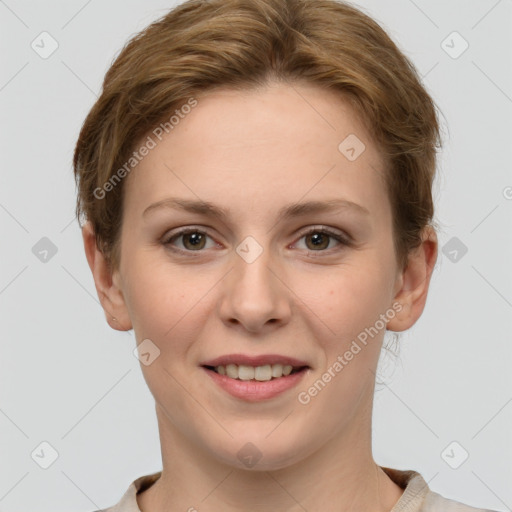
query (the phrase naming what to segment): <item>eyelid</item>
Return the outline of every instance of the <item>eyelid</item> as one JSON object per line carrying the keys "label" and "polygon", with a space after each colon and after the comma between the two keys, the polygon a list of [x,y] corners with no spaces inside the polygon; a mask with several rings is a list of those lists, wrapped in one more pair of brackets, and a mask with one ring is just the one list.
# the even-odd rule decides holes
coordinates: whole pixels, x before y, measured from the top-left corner
{"label": "eyelid", "polygon": [[197,253],[198,255],[202,252],[206,252],[203,250],[194,251],[190,250],[185,250],[175,246],[176,245],[171,244],[171,241],[189,233],[200,233],[210,238],[216,245],[220,245],[214,238],[214,237],[209,234],[208,229],[201,226],[196,226],[192,225],[187,227],[176,228],[175,230],[167,231],[161,238],[161,243],[168,247],[172,250],[182,254],[184,253],[188,254],[192,254]]}
{"label": "eyelid", "polygon": [[[220,244],[209,233],[207,227],[191,225],[167,232],[162,236],[161,240],[164,245],[168,246],[176,252],[190,254],[195,253],[199,254],[206,251],[204,249],[196,251],[181,249],[171,244],[171,240],[190,233],[200,233],[210,238],[216,245]],[[302,229],[296,236],[296,240],[291,245],[295,244],[305,236],[314,233],[323,233],[335,239],[339,244],[349,246],[352,244],[353,240],[348,234],[340,230],[323,225],[315,225]],[[310,250],[307,252],[316,252],[320,253],[325,252],[330,252],[330,250],[314,251]]]}
{"label": "eyelid", "polygon": [[353,241],[351,237],[347,233],[337,229],[322,225],[315,225],[307,228],[299,232],[297,240],[309,234],[318,232],[326,234],[336,239],[341,243],[346,245],[350,245]]}

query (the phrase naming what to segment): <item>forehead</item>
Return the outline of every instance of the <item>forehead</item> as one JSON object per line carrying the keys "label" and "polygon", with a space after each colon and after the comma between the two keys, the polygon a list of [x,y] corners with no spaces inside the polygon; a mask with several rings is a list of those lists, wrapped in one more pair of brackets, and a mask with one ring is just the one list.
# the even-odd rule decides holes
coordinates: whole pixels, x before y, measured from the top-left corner
{"label": "forehead", "polygon": [[273,197],[274,201],[288,199],[295,202],[308,193],[308,199],[316,199],[328,192],[338,191],[350,195],[350,200],[370,205],[379,201],[376,196],[384,194],[383,165],[380,153],[370,138],[361,120],[346,99],[335,92],[307,84],[274,84],[267,87],[242,91],[224,88],[196,97],[197,105],[180,116],[168,134],[163,128],[148,134],[156,144],[130,175],[126,183],[125,200],[130,203],[130,208],[142,211],[150,202],[162,199],[167,195],[177,195],[243,207],[259,199]]}

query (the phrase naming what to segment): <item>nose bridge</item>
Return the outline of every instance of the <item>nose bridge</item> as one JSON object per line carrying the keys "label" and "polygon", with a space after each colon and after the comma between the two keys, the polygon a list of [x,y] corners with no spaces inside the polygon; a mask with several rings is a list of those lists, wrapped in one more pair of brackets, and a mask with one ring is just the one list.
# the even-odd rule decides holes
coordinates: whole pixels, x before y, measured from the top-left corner
{"label": "nose bridge", "polygon": [[285,323],[289,320],[290,314],[289,298],[286,289],[274,275],[276,264],[268,247],[262,245],[253,237],[248,236],[236,248],[233,255],[233,269],[226,278],[224,285],[223,294],[220,304],[220,315],[225,322],[240,324],[244,325],[247,330],[256,331],[268,323]]}

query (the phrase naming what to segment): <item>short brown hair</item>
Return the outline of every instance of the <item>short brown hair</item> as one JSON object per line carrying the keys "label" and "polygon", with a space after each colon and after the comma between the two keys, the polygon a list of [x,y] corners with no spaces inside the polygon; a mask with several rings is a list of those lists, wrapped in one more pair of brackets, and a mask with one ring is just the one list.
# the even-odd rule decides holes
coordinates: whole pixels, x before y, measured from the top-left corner
{"label": "short brown hair", "polygon": [[423,86],[415,68],[381,27],[365,13],[347,3],[330,0],[187,0],[146,28],[127,43],[106,73],[101,94],[85,120],[76,145],[73,163],[78,192],[76,211],[78,219],[83,215],[92,222],[98,247],[115,268],[120,262],[119,243],[123,204],[123,183],[121,179],[102,197],[98,198],[98,192],[127,161],[139,141],[191,98],[220,87],[245,89],[264,86],[272,80],[287,82],[305,82],[339,92],[355,108],[387,163],[385,178],[392,208],[394,245],[399,265],[405,268],[409,251],[420,244],[423,230],[433,219],[432,187],[436,165],[436,148],[440,146],[439,127],[435,104]]}

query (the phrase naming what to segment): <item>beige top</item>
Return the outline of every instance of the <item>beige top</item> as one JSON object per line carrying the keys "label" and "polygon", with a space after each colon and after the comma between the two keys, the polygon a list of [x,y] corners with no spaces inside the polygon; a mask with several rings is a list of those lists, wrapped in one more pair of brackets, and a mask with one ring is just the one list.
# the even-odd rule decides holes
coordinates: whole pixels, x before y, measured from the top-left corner
{"label": "beige top", "polygon": [[[381,467],[389,477],[404,490],[403,494],[390,512],[495,512],[488,509],[479,509],[445,498],[429,489],[428,485],[419,473],[412,470],[405,471],[389,468]],[[150,487],[160,476],[161,472],[141,476],[132,482],[119,502],[110,508],[94,512],[141,512],[136,501],[136,494]]]}

